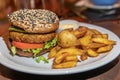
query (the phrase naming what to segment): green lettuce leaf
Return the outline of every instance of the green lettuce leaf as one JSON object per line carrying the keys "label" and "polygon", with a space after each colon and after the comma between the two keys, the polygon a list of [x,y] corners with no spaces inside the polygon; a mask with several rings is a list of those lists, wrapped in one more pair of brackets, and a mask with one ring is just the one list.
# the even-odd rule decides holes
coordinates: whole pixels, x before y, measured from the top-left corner
{"label": "green lettuce leaf", "polygon": [[17,47],[13,46],[11,48],[12,55],[15,55],[16,53],[16,48]]}
{"label": "green lettuce leaf", "polygon": [[22,29],[12,26],[10,26],[9,29],[9,31],[14,31],[24,33],[28,33]]}
{"label": "green lettuce leaf", "polygon": [[34,49],[25,49],[22,51],[26,52],[30,52],[34,54],[34,56],[35,58],[37,54],[42,50],[44,49],[42,48],[38,48]]}
{"label": "green lettuce leaf", "polygon": [[57,38],[55,38],[51,41],[45,42],[44,50],[45,49],[47,49],[56,45],[57,43]]}
{"label": "green lettuce leaf", "polygon": [[39,61],[44,61],[45,63],[49,63],[49,62],[44,56],[40,56],[36,58],[36,62],[39,63],[41,62]]}
{"label": "green lettuce leaf", "polygon": [[31,49],[33,54],[34,54],[34,56],[35,58],[37,54],[40,53],[41,50],[43,50],[43,48],[38,48],[36,49]]}

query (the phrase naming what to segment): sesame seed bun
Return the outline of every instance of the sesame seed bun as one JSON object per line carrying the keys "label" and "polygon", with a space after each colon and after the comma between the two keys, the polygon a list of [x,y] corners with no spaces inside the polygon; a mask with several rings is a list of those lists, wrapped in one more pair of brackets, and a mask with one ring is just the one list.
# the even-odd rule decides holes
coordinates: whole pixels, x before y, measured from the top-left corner
{"label": "sesame seed bun", "polygon": [[47,33],[52,32],[58,29],[59,24],[59,20],[56,14],[48,10],[40,9],[26,9],[22,10],[16,11],[9,15],[8,16],[9,22],[10,20],[11,25],[24,29],[26,32],[31,33]]}

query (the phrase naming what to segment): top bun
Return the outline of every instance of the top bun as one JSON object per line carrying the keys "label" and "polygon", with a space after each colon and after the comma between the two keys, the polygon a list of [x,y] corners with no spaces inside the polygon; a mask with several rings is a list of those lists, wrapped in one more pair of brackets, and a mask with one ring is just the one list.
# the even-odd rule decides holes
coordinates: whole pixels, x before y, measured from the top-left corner
{"label": "top bun", "polygon": [[26,9],[22,10],[16,11],[9,15],[8,16],[9,22],[10,20],[11,25],[24,29],[26,32],[31,33],[47,33],[52,32],[58,29],[59,25],[59,20],[58,16],[54,13],[48,10],[40,9]]}

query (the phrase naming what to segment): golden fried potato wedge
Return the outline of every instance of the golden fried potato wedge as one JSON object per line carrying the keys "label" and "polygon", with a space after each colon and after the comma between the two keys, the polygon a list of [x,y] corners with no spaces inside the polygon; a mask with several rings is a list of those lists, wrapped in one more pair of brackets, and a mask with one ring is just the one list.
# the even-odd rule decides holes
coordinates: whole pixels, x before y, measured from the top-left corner
{"label": "golden fried potato wedge", "polygon": [[98,55],[98,53],[91,49],[88,49],[87,51],[87,55],[91,57],[97,57]]}
{"label": "golden fried potato wedge", "polygon": [[53,64],[52,68],[54,69],[58,69],[69,68],[75,67],[77,65],[77,61],[68,61],[70,62],[65,62],[58,64]]}
{"label": "golden fried potato wedge", "polygon": [[97,52],[100,53],[106,52],[111,50],[113,47],[113,45],[109,45],[102,47],[98,48]]}
{"label": "golden fried potato wedge", "polygon": [[110,45],[112,45],[116,43],[115,41],[102,38],[92,38],[92,41],[105,44]]}
{"label": "golden fried potato wedge", "polygon": [[96,38],[103,38],[108,39],[108,34],[93,34],[93,36],[91,37]]}
{"label": "golden fried potato wedge", "polygon": [[102,36],[103,38],[108,39],[108,34],[102,34]]}
{"label": "golden fried potato wedge", "polygon": [[78,61],[77,55],[73,55],[71,56],[66,56],[64,61]]}
{"label": "golden fried potato wedge", "polygon": [[101,32],[95,29],[91,29],[91,31],[92,31],[96,34],[103,34]]}
{"label": "golden fried potato wedge", "polygon": [[81,32],[77,30],[74,30],[70,33],[74,34],[77,38],[83,37],[86,33],[88,31],[83,31]]}
{"label": "golden fried potato wedge", "polygon": [[91,35],[87,35],[79,39],[81,45],[83,46],[87,46],[91,41],[92,36]]}
{"label": "golden fried potato wedge", "polygon": [[86,35],[91,35],[91,37],[94,33],[95,34],[92,30],[88,28]]}
{"label": "golden fried potato wedge", "polygon": [[93,36],[91,37],[96,38],[103,38],[102,34],[93,34]]}
{"label": "golden fried potato wedge", "polygon": [[57,52],[58,53],[54,56],[57,57],[61,55],[61,54],[65,52],[68,53],[69,57],[71,55],[80,55],[84,53],[85,53],[85,51],[74,47],[70,47],[68,48],[63,48]]}
{"label": "golden fried potato wedge", "polygon": [[106,46],[106,44],[100,43],[89,43],[87,47],[90,48],[99,48],[105,46]]}
{"label": "golden fried potato wedge", "polygon": [[76,36],[71,33],[71,32],[67,30],[65,30],[61,31],[58,35],[58,45],[65,48],[66,47],[72,47],[76,44],[77,38]]}
{"label": "golden fried potato wedge", "polygon": [[56,57],[55,56],[54,62],[57,64],[62,63],[60,62],[64,61],[65,57],[69,54],[65,52],[60,55]]}
{"label": "golden fried potato wedge", "polygon": [[87,30],[87,28],[82,26],[77,29],[72,31],[71,33],[73,34],[78,38],[82,37],[86,34]]}
{"label": "golden fried potato wedge", "polygon": [[55,47],[51,49],[49,54],[48,55],[48,59],[50,59],[54,57],[55,57],[55,56],[57,52],[56,47]]}

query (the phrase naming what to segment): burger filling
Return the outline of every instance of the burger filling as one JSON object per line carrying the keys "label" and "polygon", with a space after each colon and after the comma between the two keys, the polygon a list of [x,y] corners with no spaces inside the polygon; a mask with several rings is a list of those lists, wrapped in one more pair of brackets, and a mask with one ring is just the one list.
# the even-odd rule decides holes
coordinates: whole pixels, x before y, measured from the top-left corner
{"label": "burger filling", "polygon": [[[42,56],[38,56],[37,58],[37,54],[39,54],[42,50],[46,50],[52,47],[54,47],[57,43],[57,38],[53,38],[53,35],[51,35],[52,37],[51,38],[52,40],[47,41],[43,40],[46,42],[40,43],[31,43],[19,41],[16,41],[16,39],[14,41],[14,39],[13,37],[11,44],[12,42],[12,45],[11,50],[13,55],[15,55],[17,53],[17,49],[19,49],[23,51],[24,52],[34,53],[33,54],[34,59],[36,56],[36,61],[39,62],[40,62],[40,60],[44,61],[44,62],[48,63],[48,60]],[[15,33],[21,34],[23,38],[23,35],[27,35],[28,36],[27,40],[31,42],[29,39],[30,37],[30,35],[35,36],[35,35],[39,35],[40,34],[35,34],[31,33],[33,34],[28,33],[22,29],[14,26],[10,26],[12,27],[9,27],[9,31],[11,32],[15,32],[14,36],[16,37],[14,38],[19,38],[18,37],[21,39],[21,36],[19,36]],[[35,37],[34,40],[36,41]]]}
{"label": "burger filling", "polygon": [[11,50],[14,56],[16,53],[16,48],[18,48],[24,51],[25,52],[30,52],[34,54],[34,56],[35,58],[37,54],[41,52],[39,51],[42,51],[44,49],[50,49],[48,48],[53,47],[57,44],[57,40],[55,37],[53,40],[46,42],[42,44],[33,44],[20,42],[12,41],[12,45]]}

